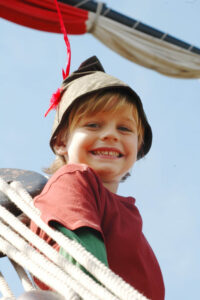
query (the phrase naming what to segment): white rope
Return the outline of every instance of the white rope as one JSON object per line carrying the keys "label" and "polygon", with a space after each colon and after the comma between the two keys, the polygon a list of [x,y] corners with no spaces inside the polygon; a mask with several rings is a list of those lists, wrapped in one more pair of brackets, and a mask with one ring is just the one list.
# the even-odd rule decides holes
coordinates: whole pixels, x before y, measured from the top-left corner
{"label": "white rope", "polygon": [[96,27],[98,23],[99,17],[101,13],[104,3],[102,2],[98,2],[97,5],[97,9],[95,15],[93,15],[93,19],[91,19],[91,21],[87,29],[87,30],[89,33],[93,33],[94,32]]}
{"label": "white rope", "polygon": [[[22,200],[24,201],[20,208],[20,209],[24,208],[24,212],[28,215],[28,212],[30,212],[30,218],[51,237],[61,246],[82,265],[95,277],[101,282],[116,295],[122,299],[147,299],[143,296],[137,291],[109,269],[90,253],[85,250],[82,246],[75,241],[72,241],[59,232],[54,231],[41,220],[39,216],[35,216],[29,210],[25,211],[25,198]],[[22,194],[24,189],[21,187],[20,183],[12,182],[10,187],[17,188],[18,192]],[[27,192],[27,197],[31,198]],[[40,211],[35,208],[33,209],[35,210]]]}
{"label": "white rope", "polygon": [[132,28],[136,29],[140,23],[140,21],[136,21],[132,27]]}
{"label": "white rope", "polygon": [[116,298],[100,285],[93,281],[90,276],[86,275],[85,273],[75,266],[66,260],[63,256],[59,255],[57,251],[49,245],[46,242],[31,231],[8,211],[4,208],[0,206],[0,217],[5,222],[11,226],[19,233],[28,241],[47,257],[60,267],[62,269],[67,272],[75,279],[79,278],[79,282],[86,288],[90,287],[94,294],[101,296],[101,299],[115,300]]}
{"label": "white rope", "polygon": [[17,219],[8,211],[4,208],[0,206],[0,217],[5,222],[11,226],[19,233],[28,241],[47,257],[60,267],[62,269],[67,272],[76,280],[79,278],[79,282],[86,288],[90,287],[94,294],[101,297],[101,299],[113,300],[117,299],[105,289],[100,285],[98,284],[82,271],[78,268],[66,260],[63,256],[59,255],[57,251],[49,245],[42,239],[35,234]]}
{"label": "white rope", "polygon": [[15,261],[11,260],[10,260],[20,279],[23,287],[26,292],[30,291],[35,290],[35,288],[32,283],[24,269],[18,264]]}
{"label": "white rope", "polygon": [[163,33],[163,34],[160,39],[163,40],[165,39],[168,34],[169,33]]}
{"label": "white rope", "polygon": [[[88,288],[86,289],[81,286],[77,280],[76,281],[72,279],[69,275],[64,272],[57,266],[55,264],[48,260],[42,255],[27,243],[18,235],[11,230],[8,226],[5,226],[0,220],[0,235],[9,242],[14,244],[18,250],[31,259],[31,260],[38,268],[43,269],[47,272],[47,275],[50,274],[57,280],[61,282],[61,281],[69,287],[73,289],[75,291],[80,295],[82,299],[89,300],[98,300],[99,298],[93,295],[92,291],[89,291]],[[27,268],[29,267],[28,265]]]}
{"label": "white rope", "polygon": [[[140,298],[140,294],[136,291],[134,291],[132,287],[127,284],[123,281],[116,275],[111,272],[101,263],[99,263],[103,270],[100,270],[97,259],[95,257],[92,261],[92,256],[86,252],[84,248],[68,239],[61,234],[54,231],[45,224],[35,213],[36,209],[32,210],[32,208],[28,207],[24,201],[20,198],[18,196],[15,191],[8,186],[5,182],[1,181],[3,189],[2,189],[17,205],[17,201],[19,207],[24,210],[25,214],[26,214],[36,223],[44,230],[46,231],[48,235],[52,237],[55,241],[59,243],[59,240],[61,246],[66,249],[67,248],[68,253],[74,257],[78,261],[87,269],[98,279],[104,282],[108,287],[109,285],[116,295],[116,290],[120,294],[122,299],[135,299],[147,299],[145,298]],[[31,210],[33,213],[32,218],[31,215]],[[112,275],[109,279],[109,274]],[[12,182],[12,187],[14,184]],[[88,258],[87,255],[84,254],[88,254]]]}
{"label": "white rope", "polygon": [[[39,213],[37,209],[32,207],[29,207],[25,201],[6,183],[2,180],[0,180],[0,188],[20,209],[24,211],[26,215],[30,218],[50,236],[65,249],[71,255],[79,262],[92,274],[99,280],[116,295],[123,299],[147,299],[126,283],[118,276],[113,273],[100,262],[89,253],[80,245],[73,241],[72,241],[65,237],[60,233],[53,230],[44,223],[39,217]],[[30,202],[30,195],[25,196],[29,198],[27,202]],[[18,191],[20,194],[20,189],[18,185]],[[17,184],[11,184],[12,187]]]}
{"label": "white rope", "polygon": [[[1,207],[0,208],[0,214],[4,221],[6,221],[8,224],[12,224],[13,228],[17,231],[21,231],[23,236],[28,240],[31,242],[41,251],[43,247],[43,252],[47,255],[52,258],[53,256],[54,260],[56,260],[55,256],[59,255],[58,254],[55,250],[42,240],[25,226],[10,213],[5,210],[5,208]],[[62,265],[66,265],[66,261],[70,269],[69,271],[73,272],[76,279],[80,277],[82,279],[84,279],[84,283],[87,288],[90,287],[95,293],[99,292],[102,297],[101,299],[118,299],[112,295],[101,286],[91,280],[91,278],[84,273],[78,268],[69,263],[61,256],[60,263],[62,260]],[[8,235],[8,233],[6,233],[5,229],[2,224],[2,232],[4,232],[6,238]],[[26,194],[27,193],[23,190],[19,189],[19,193],[24,194],[22,193]],[[34,238],[41,243],[37,243],[33,242],[33,238]],[[80,294],[83,295],[83,291],[80,291]],[[88,299],[91,299],[91,295],[89,295]],[[11,237],[10,241],[14,239]],[[87,281],[85,280],[87,277]],[[77,288],[76,286],[76,290],[78,290]]]}
{"label": "white rope", "polygon": [[111,9],[110,8],[106,8],[103,14],[103,16],[105,16],[109,13]]}
{"label": "white rope", "polygon": [[85,4],[91,0],[84,0],[82,1],[81,1],[75,5],[73,6],[76,7],[80,7],[84,4]]}
{"label": "white rope", "polygon": [[31,273],[42,281],[45,277],[45,282],[50,286],[56,291],[67,299],[74,300],[80,300],[79,296],[70,289],[68,288],[66,284],[65,285],[61,279],[62,278],[55,278],[52,274],[47,272],[45,268],[42,266],[34,263],[31,258],[26,255],[15,248],[12,244],[8,242],[0,236],[0,239],[1,251],[9,257],[14,260],[25,268],[27,268],[27,265]]}
{"label": "white rope", "polygon": [[15,298],[6,281],[3,276],[3,275],[0,271],[0,290],[4,298],[6,298],[15,299]]}
{"label": "white rope", "polygon": [[[71,274],[75,279],[80,278],[80,282],[87,288],[90,287],[93,292],[102,297],[101,299],[109,299],[113,300],[118,298],[115,297],[106,290],[101,286],[99,285],[83,272],[81,270],[70,263],[64,258],[61,255],[58,262],[57,255],[58,253],[43,240],[41,239],[15,218],[13,215],[8,212],[7,213],[7,218],[3,218],[5,222],[7,220],[8,224],[13,224],[13,228],[19,232],[21,232],[24,237],[41,251],[55,262],[57,261],[58,264]],[[24,197],[26,196],[30,197],[28,193],[23,189],[21,188],[19,184],[15,182],[11,185],[13,186],[13,185],[17,188],[18,194]],[[0,207],[0,215],[5,215],[5,209]],[[27,199],[29,203],[30,203],[30,199]],[[33,209],[38,212],[36,208]]]}

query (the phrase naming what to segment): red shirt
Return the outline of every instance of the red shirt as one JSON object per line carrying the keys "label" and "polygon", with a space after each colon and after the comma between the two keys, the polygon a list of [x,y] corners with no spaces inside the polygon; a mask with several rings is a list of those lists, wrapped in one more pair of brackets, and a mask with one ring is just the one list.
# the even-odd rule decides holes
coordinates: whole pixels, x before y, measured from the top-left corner
{"label": "red shirt", "polygon": [[[85,165],[68,164],[62,167],[52,176],[44,188],[41,194],[35,198],[35,206],[39,208],[41,212],[41,217],[48,225],[50,221],[57,221],[67,228],[71,230],[86,226],[92,228],[101,232],[106,248],[109,267],[126,281],[151,300],[164,300],[164,285],[162,276],[158,262],[151,248],[142,232],[142,220],[139,212],[135,204],[135,199],[131,197],[122,197],[111,192],[104,187],[99,177],[92,169]],[[49,242],[47,236],[36,226],[33,223],[31,228]]]}

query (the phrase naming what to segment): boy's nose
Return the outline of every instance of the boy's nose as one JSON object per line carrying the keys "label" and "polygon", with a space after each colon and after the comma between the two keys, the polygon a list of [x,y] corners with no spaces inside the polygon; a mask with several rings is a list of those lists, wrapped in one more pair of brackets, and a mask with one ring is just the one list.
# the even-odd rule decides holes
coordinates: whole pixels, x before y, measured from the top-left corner
{"label": "boy's nose", "polygon": [[105,130],[102,134],[101,139],[104,140],[117,141],[118,139],[118,135],[116,131],[111,129],[107,129],[109,130]]}

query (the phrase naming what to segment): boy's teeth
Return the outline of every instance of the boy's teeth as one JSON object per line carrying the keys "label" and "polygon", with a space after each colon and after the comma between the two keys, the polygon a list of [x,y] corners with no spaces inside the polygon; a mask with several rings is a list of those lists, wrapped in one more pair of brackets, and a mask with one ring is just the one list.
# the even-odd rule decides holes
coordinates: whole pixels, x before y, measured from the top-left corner
{"label": "boy's teeth", "polygon": [[93,150],[94,154],[101,155],[107,155],[119,157],[120,154],[118,152],[112,151],[104,151],[96,150],[98,151],[94,151]]}

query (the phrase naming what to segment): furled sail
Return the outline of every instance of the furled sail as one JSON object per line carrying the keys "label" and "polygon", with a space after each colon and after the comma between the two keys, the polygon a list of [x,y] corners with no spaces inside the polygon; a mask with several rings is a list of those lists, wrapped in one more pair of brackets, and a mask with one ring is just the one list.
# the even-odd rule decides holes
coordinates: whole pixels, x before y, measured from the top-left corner
{"label": "furled sail", "polygon": [[[180,78],[200,78],[200,49],[153,28],[146,25],[110,9],[104,4],[95,1],[65,0],[59,0],[59,4],[68,34],[81,34],[90,33],[99,40],[111,49],[131,61],[138,64],[151,69],[168,76]],[[60,26],[55,5],[54,0],[0,0],[0,16],[8,20],[24,26],[49,32],[60,33]]]}

